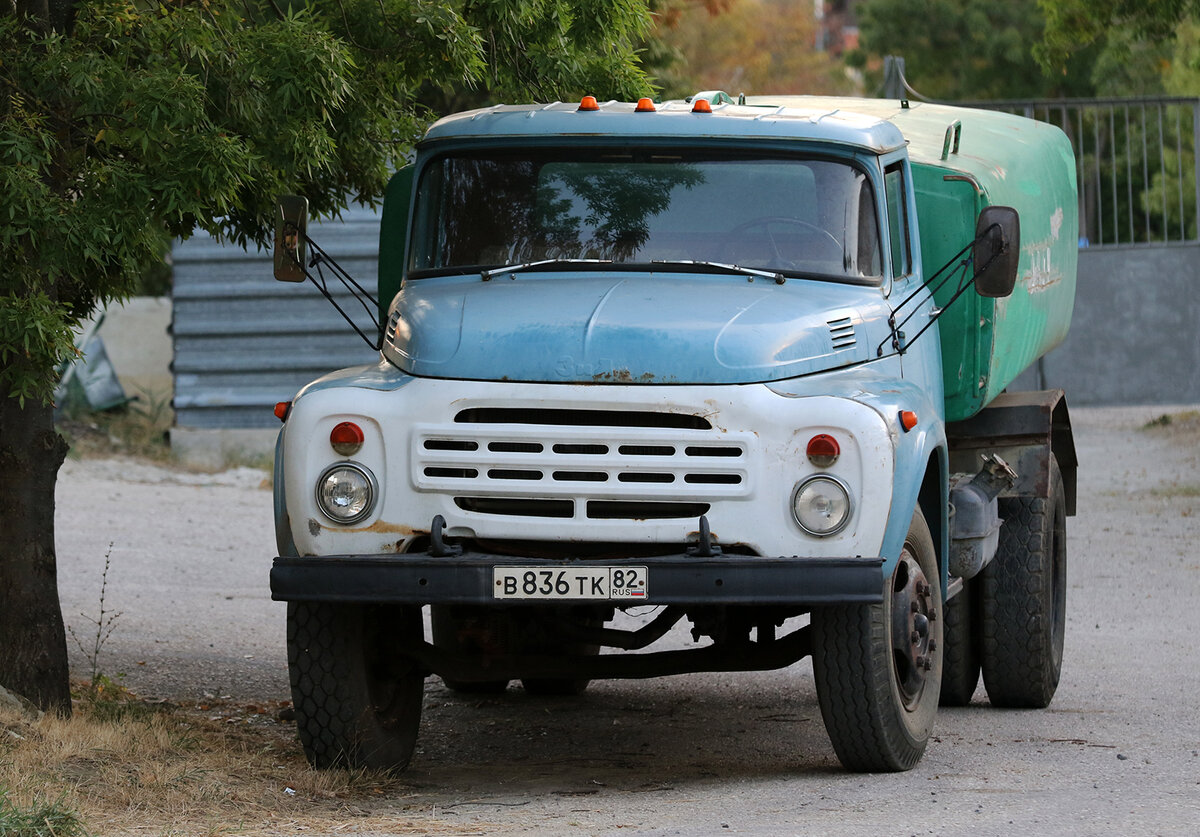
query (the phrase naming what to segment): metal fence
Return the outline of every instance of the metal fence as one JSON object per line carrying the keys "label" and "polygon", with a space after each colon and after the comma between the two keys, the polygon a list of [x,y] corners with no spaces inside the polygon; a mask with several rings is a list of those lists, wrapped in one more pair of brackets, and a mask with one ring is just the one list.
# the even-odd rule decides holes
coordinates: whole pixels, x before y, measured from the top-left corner
{"label": "metal fence", "polygon": [[[377,361],[379,353],[367,347],[312,285],[275,282],[270,253],[250,251],[199,234],[174,246],[173,335],[175,426],[188,429],[278,428],[272,409],[276,402],[291,399],[302,386],[331,370]],[[341,221],[329,221],[311,225],[311,233],[340,264],[363,282],[373,283],[377,261],[379,216],[371,210],[355,207],[345,212]],[[340,288],[333,293],[342,306],[352,310],[353,298]]]}
{"label": "metal fence", "polygon": [[1200,200],[1200,181],[1197,177],[1197,161],[1200,156],[1200,98],[1158,97],[1133,99],[1092,99],[981,101],[959,103],[964,105],[1013,113],[1056,125],[1066,133],[1076,154],[1081,246],[1156,245],[1198,241],[1196,213]]}

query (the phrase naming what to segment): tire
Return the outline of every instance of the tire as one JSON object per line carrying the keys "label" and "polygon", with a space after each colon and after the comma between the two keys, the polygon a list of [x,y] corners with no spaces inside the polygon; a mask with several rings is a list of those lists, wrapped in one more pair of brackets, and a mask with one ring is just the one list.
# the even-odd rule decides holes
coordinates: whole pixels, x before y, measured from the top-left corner
{"label": "tire", "polygon": [[[494,614],[484,610],[434,604],[431,608],[431,627],[433,644],[440,649],[455,653],[477,653],[484,662],[490,654],[507,653],[511,643],[510,637],[511,629],[507,623],[501,624]],[[500,694],[506,690],[510,681],[506,679],[482,680],[460,680],[444,677],[443,681],[450,690],[465,694]]]}
{"label": "tire", "polygon": [[412,661],[393,652],[392,647],[396,635],[422,636],[421,609],[412,607],[293,602],[288,604],[287,631],[289,674],[299,736],[309,762],[316,768],[338,767],[401,770],[408,765],[414,749],[422,707],[424,675]]}
{"label": "tire", "polygon": [[[585,656],[598,655],[600,648],[596,645],[589,645],[577,642],[570,643],[532,631],[523,640],[522,647],[525,652],[544,655]],[[537,696],[565,697],[583,695],[591,681],[587,678],[557,678],[522,678],[521,683],[527,693]],[[600,627],[604,622],[600,619],[588,615],[583,622],[589,627]]]}
{"label": "tire", "polygon": [[946,603],[945,611],[943,672],[940,696],[940,706],[960,707],[969,705],[978,685],[980,673],[980,643],[978,620],[979,605],[977,591],[978,583],[967,579],[961,592]]}
{"label": "tire", "polygon": [[943,630],[941,588],[934,542],[919,507],[913,516],[899,562],[884,589],[884,602],[874,605],[849,605],[818,608],[812,612],[813,666],[821,712],[834,749],[841,763],[849,770],[859,772],[903,771],[916,766],[926,747],[937,711],[943,663]]}
{"label": "tire", "polygon": [[1048,497],[1022,497],[1001,499],[999,512],[1003,522],[996,556],[981,573],[982,637],[981,647],[983,678],[989,699],[993,706],[1015,708],[1044,708],[1051,703],[1060,678],[1065,630],[1066,598],[1066,504],[1061,474],[1055,459],[1051,455]]}

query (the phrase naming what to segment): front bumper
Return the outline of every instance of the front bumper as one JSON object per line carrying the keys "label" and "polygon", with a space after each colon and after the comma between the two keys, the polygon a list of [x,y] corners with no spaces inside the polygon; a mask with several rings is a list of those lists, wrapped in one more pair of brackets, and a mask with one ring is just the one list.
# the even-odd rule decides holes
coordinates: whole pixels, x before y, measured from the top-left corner
{"label": "front bumper", "polygon": [[[725,555],[706,557],[684,554],[589,561],[518,557],[467,551],[458,555],[437,557],[426,553],[382,555],[343,555],[275,558],[270,579],[273,600],[414,604],[561,605],[565,604],[662,605],[758,605],[811,606],[838,604],[870,604],[882,601],[882,558],[810,557],[756,557]],[[609,567],[646,567],[650,578],[649,596],[632,601],[627,598],[585,601],[556,599],[517,600],[496,598],[493,569],[505,567],[530,567],[553,570],[590,565]]]}

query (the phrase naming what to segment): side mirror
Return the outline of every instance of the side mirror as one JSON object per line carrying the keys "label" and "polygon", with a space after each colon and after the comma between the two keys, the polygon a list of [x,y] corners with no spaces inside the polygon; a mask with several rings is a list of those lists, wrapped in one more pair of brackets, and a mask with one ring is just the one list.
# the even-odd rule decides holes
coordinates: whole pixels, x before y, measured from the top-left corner
{"label": "side mirror", "polygon": [[976,291],[981,297],[996,298],[1008,297],[1012,292],[1016,281],[1020,249],[1019,220],[1017,210],[1004,206],[988,206],[981,211],[976,227],[977,239],[973,251]]}
{"label": "side mirror", "polygon": [[280,196],[277,205],[277,218],[274,253],[274,275],[277,280],[289,282],[302,282],[306,280],[305,267],[307,260],[306,236],[308,201],[304,197],[292,195]]}

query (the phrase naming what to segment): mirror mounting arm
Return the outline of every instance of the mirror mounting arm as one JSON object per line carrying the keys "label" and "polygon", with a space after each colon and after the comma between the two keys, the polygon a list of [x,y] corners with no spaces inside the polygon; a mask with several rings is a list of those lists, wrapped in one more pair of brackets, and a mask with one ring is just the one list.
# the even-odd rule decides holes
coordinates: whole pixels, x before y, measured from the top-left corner
{"label": "mirror mounting arm", "polygon": [[[297,282],[310,281],[351,327],[373,349],[378,352],[382,347],[384,335],[383,324],[377,321],[378,300],[307,235],[308,200],[301,196],[287,195],[280,197],[277,203],[277,218],[274,253],[274,275],[278,281]],[[364,309],[375,324],[376,337],[373,341],[341,306],[329,291],[322,265],[327,265],[334,275]],[[307,255],[311,247],[312,256]]]}
{"label": "mirror mounting arm", "polygon": [[[991,206],[984,208],[978,219],[975,238],[959,251],[916,290],[897,305],[889,319],[892,348],[900,356],[973,286],[982,297],[996,298],[1010,296],[1015,283],[1019,254],[1019,223],[1016,210],[1009,207]],[[900,329],[919,312],[916,307],[897,322],[896,315],[926,290],[931,296],[956,275],[960,275],[958,289],[944,305],[931,311],[929,320],[911,339]],[[961,275],[970,265],[974,268],[971,277],[964,282]],[[877,347],[876,357],[883,357],[886,340]],[[931,287],[941,274],[946,274],[935,287]],[[950,270],[957,264],[958,270]]]}

